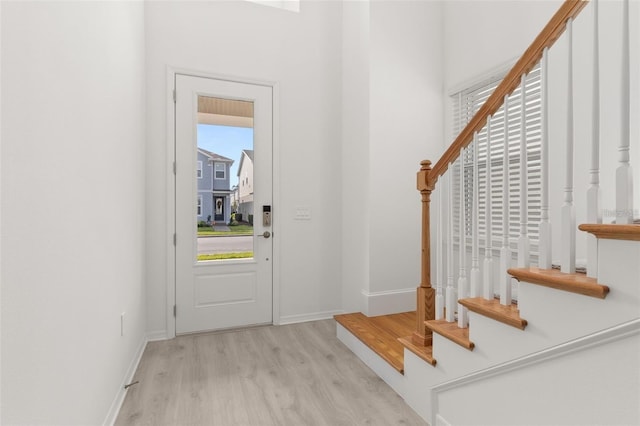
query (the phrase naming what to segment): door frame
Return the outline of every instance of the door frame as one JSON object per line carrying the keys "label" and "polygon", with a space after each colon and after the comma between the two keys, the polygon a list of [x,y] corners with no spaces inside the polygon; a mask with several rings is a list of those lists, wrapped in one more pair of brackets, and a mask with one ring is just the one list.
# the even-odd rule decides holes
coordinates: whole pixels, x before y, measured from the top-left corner
{"label": "door frame", "polygon": [[176,187],[174,170],[176,138],[174,91],[176,75],[184,75],[232,82],[271,87],[272,91],[272,183],[272,202],[274,213],[272,220],[273,249],[272,260],[272,316],[274,325],[280,325],[280,246],[279,242],[280,218],[283,213],[280,209],[280,186],[279,111],[279,86],[277,82],[239,77],[181,68],[171,66],[167,66],[166,81],[166,142],[167,156],[166,168],[167,190],[166,197],[167,201],[166,208],[167,221],[165,234],[167,251],[166,288],[166,331],[168,339],[176,337],[176,319],[174,315],[174,307],[176,303],[176,248],[174,244],[174,236],[176,229]]}

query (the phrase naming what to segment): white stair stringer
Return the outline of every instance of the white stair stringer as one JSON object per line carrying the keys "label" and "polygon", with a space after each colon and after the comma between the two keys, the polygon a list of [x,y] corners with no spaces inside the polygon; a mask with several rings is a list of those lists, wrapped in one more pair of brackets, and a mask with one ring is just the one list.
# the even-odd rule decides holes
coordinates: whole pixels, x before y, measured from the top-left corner
{"label": "white stair stringer", "polygon": [[[640,410],[637,403],[640,398],[640,359],[640,319],[634,319],[623,324],[522,357],[452,380],[438,384],[430,389],[430,416],[428,420],[433,424],[467,424],[515,425],[528,424],[544,425],[623,424],[640,424]],[[478,395],[490,395],[490,404],[487,398]]]}
{"label": "white stair stringer", "polygon": [[[474,351],[470,351],[439,335],[434,334],[433,355],[437,362],[435,368],[427,364],[409,351],[405,350],[404,366],[405,370],[405,399],[410,406],[428,421],[435,421],[435,414],[429,396],[435,386],[537,353],[549,350],[575,340],[599,333],[603,330],[640,318],[640,241],[598,240],[599,274],[598,282],[609,287],[610,291],[605,300],[523,282],[519,286],[519,307],[521,317],[529,321],[525,331],[515,328],[470,311],[469,338],[475,345]],[[550,379],[555,383],[559,380],[563,382],[563,375]],[[458,423],[444,416],[452,425]],[[640,381],[640,372],[636,370],[636,378]],[[458,404],[466,405],[466,401],[459,400]],[[618,363],[613,357],[608,363]]]}
{"label": "white stair stringer", "polygon": [[456,424],[513,425],[526,424],[547,425],[568,424],[640,424],[640,411],[636,402],[640,399],[640,334],[640,318],[626,323],[583,337],[468,373],[451,377],[446,368],[433,368],[409,351],[405,350],[405,402],[432,425]]}

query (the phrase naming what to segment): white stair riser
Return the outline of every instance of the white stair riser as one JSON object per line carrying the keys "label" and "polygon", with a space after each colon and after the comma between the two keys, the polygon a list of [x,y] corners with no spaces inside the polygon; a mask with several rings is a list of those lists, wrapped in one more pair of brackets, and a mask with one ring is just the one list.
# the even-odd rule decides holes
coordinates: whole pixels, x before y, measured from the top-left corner
{"label": "white stair riser", "polygon": [[639,305],[640,307],[640,242],[604,239],[598,239],[598,282],[610,287],[611,291],[605,300],[615,303],[620,312],[618,315],[631,318],[640,316]]}

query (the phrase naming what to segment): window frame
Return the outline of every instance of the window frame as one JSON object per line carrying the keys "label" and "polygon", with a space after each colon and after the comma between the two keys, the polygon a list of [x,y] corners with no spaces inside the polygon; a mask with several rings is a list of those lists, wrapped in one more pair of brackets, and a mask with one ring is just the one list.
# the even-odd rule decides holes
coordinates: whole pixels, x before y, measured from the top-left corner
{"label": "window frame", "polygon": [[[224,163],[218,162],[214,162],[214,166],[213,171],[215,180],[225,180],[226,178],[226,164]],[[218,177],[218,170],[217,170],[219,165],[222,166],[222,170],[220,170],[222,173],[222,177]]]}

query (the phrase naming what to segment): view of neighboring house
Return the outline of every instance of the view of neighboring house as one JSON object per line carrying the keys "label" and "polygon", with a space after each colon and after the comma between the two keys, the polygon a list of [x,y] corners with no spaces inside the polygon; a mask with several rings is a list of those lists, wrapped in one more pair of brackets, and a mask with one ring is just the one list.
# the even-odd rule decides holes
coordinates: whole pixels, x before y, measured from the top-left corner
{"label": "view of neighboring house", "polygon": [[238,176],[237,195],[237,213],[240,214],[243,221],[250,221],[249,215],[253,215],[253,196],[254,192],[253,185],[253,166],[254,150],[243,150],[241,156],[237,176]]}
{"label": "view of neighboring house", "polygon": [[215,223],[226,223],[230,222],[231,208],[230,168],[234,160],[225,157],[198,147],[197,166],[197,188],[198,192],[197,205],[197,220]]}

